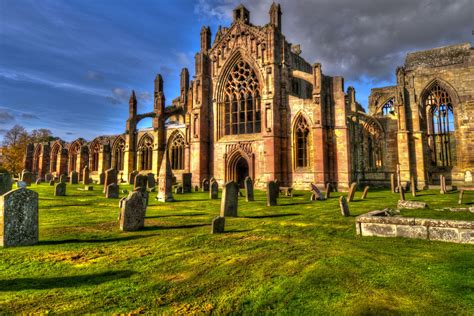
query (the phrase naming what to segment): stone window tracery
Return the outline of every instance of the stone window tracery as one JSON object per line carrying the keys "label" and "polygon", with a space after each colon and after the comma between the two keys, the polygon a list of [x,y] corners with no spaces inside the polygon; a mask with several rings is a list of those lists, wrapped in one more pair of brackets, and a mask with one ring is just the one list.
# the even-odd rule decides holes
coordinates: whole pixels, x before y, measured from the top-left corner
{"label": "stone window tracery", "polygon": [[153,140],[151,137],[147,135],[148,136],[144,136],[142,140],[138,149],[139,155],[139,164],[140,170],[152,170],[153,150]]}
{"label": "stone window tracery", "polygon": [[93,144],[91,150],[91,159],[92,157],[91,166],[91,171],[98,171],[99,169],[99,160],[100,144],[97,142]]}
{"label": "stone window tracery", "polygon": [[114,165],[113,167],[117,170],[124,170],[124,162],[125,144],[125,140],[121,139],[116,143],[113,153],[114,157]]}
{"label": "stone window tracery", "polygon": [[261,129],[260,94],[260,88],[257,75],[247,62],[241,60],[234,65],[227,78],[224,88],[224,134],[228,135],[260,133]]}
{"label": "stone window tracery", "polygon": [[81,144],[77,143],[76,143],[72,145],[69,152],[70,156],[69,165],[70,172],[73,171],[77,171],[77,159],[81,148]]}
{"label": "stone window tracery", "polygon": [[295,125],[294,135],[295,141],[295,163],[297,168],[309,167],[309,161],[308,157],[309,149],[309,136],[310,132],[309,127],[306,120],[301,116],[298,120]]}
{"label": "stone window tracery", "polygon": [[173,138],[170,144],[169,151],[170,158],[171,164],[171,168],[174,170],[183,170],[184,168],[184,157],[185,141],[183,136],[179,133],[177,133]]}
{"label": "stone window tracery", "polygon": [[57,163],[60,146],[59,144],[55,144],[51,152],[51,157],[50,161],[51,163],[50,172],[52,173],[57,171]]}

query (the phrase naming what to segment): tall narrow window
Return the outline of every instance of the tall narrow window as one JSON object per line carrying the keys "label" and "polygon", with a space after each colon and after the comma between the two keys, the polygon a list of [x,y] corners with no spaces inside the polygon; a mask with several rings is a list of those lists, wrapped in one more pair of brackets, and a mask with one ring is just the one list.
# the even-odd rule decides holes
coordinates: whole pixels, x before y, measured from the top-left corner
{"label": "tall narrow window", "polygon": [[394,100],[395,99],[391,98],[382,106],[382,115],[385,116],[390,115],[388,114],[393,114],[395,113],[394,106]]}
{"label": "tall narrow window", "polygon": [[296,167],[300,168],[303,167],[307,167],[309,164],[308,154],[309,136],[310,131],[307,123],[305,119],[301,116],[296,123],[295,128],[294,134],[295,142],[295,157]]}
{"label": "tall narrow window", "polygon": [[152,169],[153,161],[153,139],[147,135],[143,137],[142,141],[141,141],[138,149],[140,157],[140,170],[150,170]]}
{"label": "tall narrow window", "polygon": [[184,156],[185,142],[184,138],[180,133],[176,133],[176,134],[171,141],[169,149],[170,160],[171,162],[171,166],[173,170],[183,170],[184,168]]}
{"label": "tall narrow window", "polygon": [[440,167],[444,167],[453,166],[453,161],[455,157],[454,138],[454,116],[451,98],[447,92],[436,83],[430,91],[425,103],[426,108],[428,145],[431,152],[431,160],[433,165]]}
{"label": "tall narrow window", "polygon": [[58,156],[60,148],[60,145],[56,143],[53,147],[52,152],[51,150],[50,167],[50,173],[57,172],[57,164]]}
{"label": "tall narrow window", "polygon": [[40,157],[42,149],[42,145],[37,145],[35,149],[33,163],[33,172],[39,172],[40,166]]}
{"label": "tall narrow window", "polygon": [[117,170],[123,170],[124,168],[124,160],[125,144],[125,140],[121,138],[116,142],[116,143],[113,150],[113,159],[114,163],[113,167]]}
{"label": "tall narrow window", "polygon": [[221,106],[224,111],[224,134],[229,135],[258,133],[261,131],[260,114],[260,88],[257,76],[255,72],[248,63],[241,60],[234,65],[227,78],[224,89],[224,100]]}
{"label": "tall narrow window", "polygon": [[91,159],[92,157],[91,166],[91,171],[98,171],[99,169],[99,158],[100,146],[99,142],[95,142],[92,146],[91,151]]}
{"label": "tall narrow window", "polygon": [[78,171],[77,168],[77,162],[78,154],[80,153],[81,145],[80,143],[76,142],[70,147],[69,154],[69,172],[74,171]]}

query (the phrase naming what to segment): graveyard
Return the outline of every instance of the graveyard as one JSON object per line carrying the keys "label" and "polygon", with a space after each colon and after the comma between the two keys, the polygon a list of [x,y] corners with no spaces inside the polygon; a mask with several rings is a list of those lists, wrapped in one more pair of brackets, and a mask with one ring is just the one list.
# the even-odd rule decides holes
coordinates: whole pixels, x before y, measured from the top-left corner
{"label": "graveyard", "polygon": [[[155,200],[157,193],[151,191],[143,228],[136,231],[120,231],[118,218],[120,210],[118,197],[106,199],[102,185],[92,184],[93,191],[84,190],[84,185],[67,183],[66,196],[54,196],[55,187],[43,182],[27,187],[39,195],[39,243],[32,246],[0,248],[0,308],[3,314],[30,313],[62,313],[73,314],[96,313],[179,313],[194,314],[223,313],[354,314],[415,313],[430,314],[471,314],[474,310],[472,293],[474,249],[473,245],[403,238],[361,237],[356,235],[355,223],[357,216],[372,210],[396,209],[400,195],[387,189],[371,189],[362,201],[362,188],[358,189],[349,205],[350,216],[342,216],[338,200],[348,192],[333,192],[328,200],[312,200],[310,191],[292,191],[293,196],[279,195],[275,205],[267,206],[266,191],[254,190],[254,201],[246,201],[245,190],[241,190],[234,216],[225,215],[225,232],[218,234],[211,234],[211,222],[220,213],[222,190],[217,199],[210,199],[209,192],[173,194],[174,201],[165,203]],[[407,200],[427,202],[426,209],[401,210],[400,216],[409,217],[474,221],[474,213],[467,211],[474,203],[474,194],[466,193],[462,205],[458,204],[458,190],[440,194],[439,190],[423,190],[413,197],[407,192]],[[133,191],[133,186],[120,184],[119,198],[126,196],[123,190]]]}

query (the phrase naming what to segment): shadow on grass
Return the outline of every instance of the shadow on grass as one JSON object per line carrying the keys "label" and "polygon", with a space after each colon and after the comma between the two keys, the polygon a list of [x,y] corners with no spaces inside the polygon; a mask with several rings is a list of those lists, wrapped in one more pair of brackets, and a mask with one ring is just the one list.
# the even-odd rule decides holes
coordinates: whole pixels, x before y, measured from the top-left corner
{"label": "shadow on grass", "polygon": [[266,215],[248,216],[240,216],[238,217],[252,219],[271,218],[276,218],[283,217],[294,216],[303,215],[299,213],[289,213],[287,214],[276,214]]}
{"label": "shadow on grass", "polygon": [[232,230],[227,230],[223,233],[241,233],[253,231],[253,229],[240,230],[236,230],[230,229]]}
{"label": "shadow on grass", "polygon": [[181,202],[190,202],[205,201],[209,201],[212,199],[177,199],[172,203]]}
{"label": "shadow on grass", "polygon": [[209,224],[205,223],[206,224],[194,224],[188,225],[168,226],[147,226],[142,229],[142,231],[149,231],[162,230],[181,229],[195,228],[198,227],[211,226],[210,222]]}
{"label": "shadow on grass", "polygon": [[95,286],[107,282],[122,278],[128,278],[134,274],[134,272],[130,270],[121,270],[117,271],[111,271],[100,273],[73,276],[69,276],[45,278],[19,278],[8,280],[0,280],[0,292],[28,290],[34,289],[36,290],[73,287],[82,286]]}
{"label": "shadow on grass", "polygon": [[148,216],[144,217],[147,219],[158,218],[177,217],[196,216],[198,216],[207,215],[207,213],[185,213],[183,214],[178,214],[166,215]]}
{"label": "shadow on grass", "polygon": [[279,206],[284,206],[282,207],[288,206],[303,205],[312,204],[317,202],[319,201],[300,201],[302,202],[287,203],[276,205]]}
{"label": "shadow on grass", "polygon": [[152,237],[156,235],[134,235],[132,236],[128,236],[111,238],[107,239],[75,239],[55,240],[39,241],[38,245],[58,245],[63,244],[84,243],[104,243],[113,242],[128,241],[143,238]]}

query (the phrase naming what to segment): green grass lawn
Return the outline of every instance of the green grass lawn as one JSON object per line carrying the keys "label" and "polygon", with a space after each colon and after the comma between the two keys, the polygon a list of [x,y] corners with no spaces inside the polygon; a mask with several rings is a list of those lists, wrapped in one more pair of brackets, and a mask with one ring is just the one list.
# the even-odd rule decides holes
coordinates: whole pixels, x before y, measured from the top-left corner
{"label": "green grass lawn", "polygon": [[[220,200],[209,200],[207,193],[175,195],[177,202],[163,204],[150,199],[144,230],[136,232],[121,232],[117,222],[118,200],[105,200],[98,185],[93,192],[76,190],[81,186],[68,186],[68,196],[54,198],[53,187],[44,184],[30,187],[40,194],[40,244],[35,246],[0,249],[0,314],[27,313],[154,313],[173,314],[234,313],[241,314],[270,313],[303,315],[324,314],[474,314],[474,246],[398,238],[359,237],[355,235],[355,216],[370,211],[387,207],[395,208],[399,196],[388,191],[370,191],[367,200],[350,202],[351,217],[341,217],[336,193],[329,201],[309,202],[309,192],[297,192],[294,198],[279,198],[277,207],[266,207],[264,192],[256,191],[256,202],[248,203],[239,197],[239,218],[226,218],[226,234],[210,235],[211,219],[219,214]],[[474,220],[474,214],[466,212],[456,213],[434,210],[446,206],[457,207],[457,193],[442,195],[434,191],[424,191],[415,199],[429,203],[431,209],[401,212],[407,216],[412,216]],[[465,203],[474,202],[474,195],[465,194]]]}

